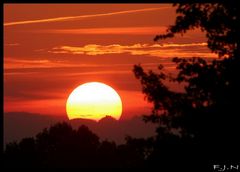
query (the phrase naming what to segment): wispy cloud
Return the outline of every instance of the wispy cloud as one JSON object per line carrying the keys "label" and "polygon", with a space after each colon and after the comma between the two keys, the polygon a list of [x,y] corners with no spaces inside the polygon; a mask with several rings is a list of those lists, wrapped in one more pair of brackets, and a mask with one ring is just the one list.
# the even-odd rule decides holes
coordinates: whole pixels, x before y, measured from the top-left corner
{"label": "wispy cloud", "polygon": [[35,60],[28,60],[20,59],[5,57],[4,60],[4,70],[8,69],[12,69],[21,68],[21,69],[26,68],[40,68],[57,67],[64,67],[68,65],[63,61],[58,60],[56,61],[51,61],[47,59]]}
{"label": "wispy cloud", "polygon": [[72,16],[62,17],[50,18],[44,19],[28,20],[22,21],[10,22],[4,23],[4,26],[8,26],[21,25],[26,24],[43,23],[54,22],[65,21],[69,21],[82,19],[91,18],[107,16],[118,15],[122,14],[126,14],[142,12],[152,11],[164,9],[171,8],[169,7],[163,7],[159,8],[148,8],[133,10],[120,11],[107,13],[93,14],[88,15]]}
{"label": "wispy cloud", "polygon": [[17,43],[6,43],[3,45],[8,46],[19,46],[21,44]]}
{"label": "wispy cloud", "polygon": [[121,34],[144,35],[160,33],[164,33],[166,31],[167,27],[155,26],[151,27],[118,27],[100,28],[90,28],[72,29],[64,29],[46,30],[41,30],[33,31],[31,32],[42,33],[61,34],[108,34],[106,35],[113,34]]}
{"label": "wispy cloud", "polygon": [[[131,63],[116,63],[112,64],[86,63],[77,63],[69,61],[63,60],[56,60],[42,59],[38,60],[28,59],[21,59],[8,57],[4,57],[4,75],[12,75],[31,74],[35,74],[41,72],[43,68],[44,70],[45,68],[48,73],[47,69],[52,68],[72,68],[72,69],[76,68],[78,72],[80,68],[89,72],[90,69],[96,71],[94,70],[99,70],[105,69],[107,68],[113,70],[114,68],[116,73],[116,69],[125,69],[129,70],[134,65]],[[160,63],[144,63],[143,66],[148,67],[154,67],[158,65]],[[164,64],[168,65],[168,62],[164,62]],[[31,71],[27,70],[25,69],[32,69]],[[40,71],[36,69],[41,69]]]}
{"label": "wispy cloud", "polygon": [[83,46],[78,47],[74,46],[61,46],[52,48],[52,50],[48,51],[48,52],[56,54],[73,54],[78,55],[80,54],[91,55],[118,54],[127,53],[133,55],[146,55],[160,57],[164,58],[165,57],[191,57],[196,56],[208,58],[213,58],[217,57],[217,55],[210,52],[210,51],[207,47],[207,43],[193,43],[181,44],[171,43],[167,43],[165,44],[151,44],[153,45],[145,44],[121,45],[120,44],[104,45],[90,44]]}

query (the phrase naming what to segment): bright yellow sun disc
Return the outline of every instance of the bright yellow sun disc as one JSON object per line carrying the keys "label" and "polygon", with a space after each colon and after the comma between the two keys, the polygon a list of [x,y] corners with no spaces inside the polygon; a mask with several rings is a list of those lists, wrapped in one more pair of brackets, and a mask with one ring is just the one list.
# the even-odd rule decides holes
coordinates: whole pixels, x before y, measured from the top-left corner
{"label": "bright yellow sun disc", "polygon": [[120,97],[116,91],[111,87],[105,84],[98,82],[91,82],[80,85],[75,89],[74,89],[68,98],[66,105],[66,109],[67,113],[69,119],[78,119],[76,118],[90,119],[98,121],[102,118],[106,116],[110,116],[116,119],[117,120],[119,119],[122,113],[122,102]]}

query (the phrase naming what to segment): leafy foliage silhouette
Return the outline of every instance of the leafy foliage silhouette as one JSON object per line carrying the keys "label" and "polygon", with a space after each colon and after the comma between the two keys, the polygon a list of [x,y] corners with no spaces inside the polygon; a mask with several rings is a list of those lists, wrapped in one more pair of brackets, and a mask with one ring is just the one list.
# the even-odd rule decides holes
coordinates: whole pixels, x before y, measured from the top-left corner
{"label": "leafy foliage silhouette", "polygon": [[[156,156],[150,160],[157,163],[161,161],[161,157],[170,155],[170,158],[164,158],[164,162],[169,163],[173,163],[171,157],[175,157],[180,154],[186,157],[177,159],[174,163],[187,160],[193,164],[200,163],[197,159],[194,163],[190,157],[205,156],[205,164],[215,161],[235,161],[239,155],[239,109],[237,101],[240,96],[240,82],[236,75],[240,73],[239,42],[239,15],[237,12],[239,8],[238,4],[204,3],[196,3],[192,4],[178,4],[176,11],[178,15],[175,24],[169,27],[166,34],[157,35],[154,40],[156,41],[173,37],[177,34],[183,34],[192,29],[199,28],[206,34],[208,46],[213,52],[218,54],[219,58],[210,62],[197,56],[189,59],[179,58],[173,58],[172,62],[175,62],[178,73],[175,77],[163,71],[163,66],[159,65],[159,74],[152,71],[145,72],[140,65],[135,65],[133,70],[136,78],[140,80],[142,86],[142,90],[148,101],[153,103],[152,115],[144,116],[144,121],[149,122],[158,123],[159,125],[156,131],[158,133],[155,139],[155,147],[152,155]],[[184,93],[175,92],[170,90],[164,82],[167,81],[186,85]],[[180,147],[175,150],[175,146]],[[185,151],[178,151],[181,149]]]}

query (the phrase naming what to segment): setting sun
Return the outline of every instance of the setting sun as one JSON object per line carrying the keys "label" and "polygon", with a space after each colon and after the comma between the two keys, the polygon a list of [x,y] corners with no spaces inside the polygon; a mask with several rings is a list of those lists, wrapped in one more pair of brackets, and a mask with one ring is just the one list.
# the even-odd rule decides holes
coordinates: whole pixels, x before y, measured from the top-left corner
{"label": "setting sun", "polygon": [[120,97],[114,89],[107,85],[102,83],[96,82],[90,82],[81,85],[76,88],[72,92],[69,96],[66,104],[66,108],[67,114],[69,119],[75,119],[79,118],[90,119],[98,121],[102,118],[106,116],[110,116],[116,119],[117,120],[119,119],[122,113],[122,102]]}

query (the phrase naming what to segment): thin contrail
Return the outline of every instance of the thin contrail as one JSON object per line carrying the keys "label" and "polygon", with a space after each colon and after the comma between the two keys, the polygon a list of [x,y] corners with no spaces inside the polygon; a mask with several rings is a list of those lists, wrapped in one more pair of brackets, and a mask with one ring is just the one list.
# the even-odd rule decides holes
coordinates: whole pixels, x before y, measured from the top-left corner
{"label": "thin contrail", "polygon": [[33,20],[22,21],[12,22],[4,23],[4,26],[11,26],[15,25],[30,24],[39,23],[52,22],[65,21],[76,20],[86,18],[98,17],[105,16],[109,16],[113,15],[124,14],[140,12],[151,11],[163,9],[169,8],[171,7],[164,7],[160,8],[149,8],[134,10],[121,11],[108,13],[98,14],[87,15],[75,16],[62,17],[52,18],[45,19]]}

